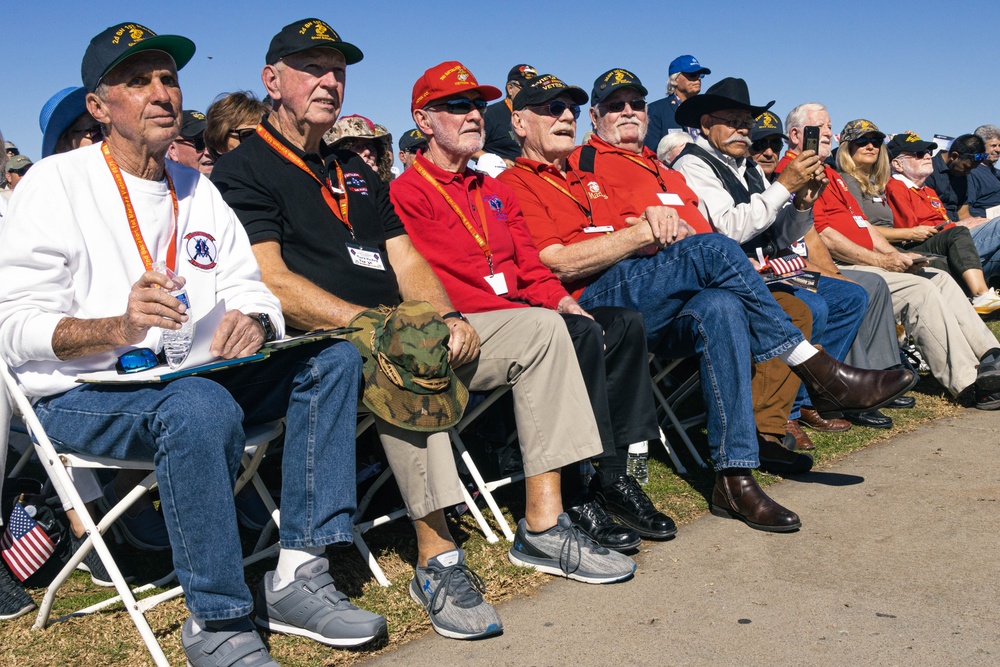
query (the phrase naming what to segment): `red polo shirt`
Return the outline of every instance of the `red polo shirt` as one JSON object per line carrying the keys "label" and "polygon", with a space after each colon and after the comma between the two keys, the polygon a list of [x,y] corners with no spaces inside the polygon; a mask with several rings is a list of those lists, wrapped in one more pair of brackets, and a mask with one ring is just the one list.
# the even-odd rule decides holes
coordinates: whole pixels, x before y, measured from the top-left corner
{"label": "red polo shirt", "polygon": [[[678,211],[680,218],[686,222],[698,233],[705,233],[714,231],[698,208],[698,197],[688,186],[682,174],[663,165],[649,148],[643,147],[641,156],[614,146],[592,134],[588,144],[595,149],[594,172],[600,179],[603,186],[615,194],[628,208],[624,213],[629,216],[639,216],[647,207],[665,205],[658,194],[675,195],[683,202],[679,205],[667,204]],[[575,170],[580,171],[580,146],[569,156],[569,164]]]}
{"label": "red polo shirt", "polygon": [[[503,273],[508,291],[498,296],[485,278],[490,272],[487,256],[441,193],[414,168],[407,169],[390,184],[390,197],[415,247],[432,266],[456,308],[464,312],[474,313],[534,305],[555,309],[561,299],[568,295],[558,278],[542,264],[523,218],[517,199],[509,188],[494,179],[467,169],[458,174],[439,168],[420,154],[414,159],[451,198],[478,234],[487,242],[492,254],[494,274]],[[483,200],[486,229],[482,226],[477,189]]]}
{"label": "red polo shirt", "polygon": [[[872,251],[874,247],[869,224],[860,206],[848,189],[840,174],[828,165],[823,164],[829,183],[813,207],[814,224],[818,233],[829,227],[839,232],[853,242]],[[788,150],[775,168],[775,175],[779,174],[797,154]]]}
{"label": "red polo shirt", "polygon": [[[906,182],[892,177],[887,184],[885,194],[888,203],[893,213],[893,225],[898,228],[910,228],[921,225],[930,226],[936,226],[949,220],[946,208],[934,190],[926,185],[919,188],[908,186]],[[951,228],[955,223],[949,223],[943,229]]]}
{"label": "red polo shirt", "polygon": [[[599,236],[607,232],[585,231],[597,227],[611,227],[615,231],[628,227],[620,211],[623,206],[599,181],[594,174],[580,173],[568,168],[565,176],[554,166],[523,158],[517,158],[515,167],[504,171],[498,177],[499,181],[509,186],[516,194],[530,232],[539,251],[554,244],[568,245]],[[565,284],[574,297],[578,298],[586,286],[601,275],[596,274],[585,279]]]}

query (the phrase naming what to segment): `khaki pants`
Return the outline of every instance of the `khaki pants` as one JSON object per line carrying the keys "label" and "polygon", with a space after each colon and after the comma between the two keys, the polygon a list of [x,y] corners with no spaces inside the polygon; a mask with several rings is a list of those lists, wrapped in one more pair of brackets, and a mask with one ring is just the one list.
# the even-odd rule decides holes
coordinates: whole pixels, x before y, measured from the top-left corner
{"label": "khaki pants", "polygon": [[[775,357],[767,361],[754,365],[751,388],[755,423],[758,432],[783,437],[785,433],[784,426],[787,421],[801,383],[801,381],[780,358]],[[785,313],[789,315],[795,327],[799,329],[808,341],[812,331],[812,315],[807,305],[796,297],[786,292],[774,291],[772,295]]]}
{"label": "khaki pants", "polygon": [[955,397],[976,381],[978,361],[987,351],[1000,345],[975,311],[961,289],[950,274],[929,267],[915,274],[890,272],[876,267],[855,265],[845,268],[876,273],[884,278],[892,294],[894,314],[901,318],[934,376]]}
{"label": "khaki pants", "polygon": [[[476,360],[455,370],[471,391],[486,391],[504,384],[511,384],[519,442],[526,476],[535,476],[599,454],[602,450],[600,436],[571,340],[562,318],[554,311],[538,308],[515,308],[466,316],[481,338],[481,352]],[[464,502],[448,435],[444,432],[430,434],[406,430],[375,419],[380,438],[411,518],[420,518],[438,509]]]}

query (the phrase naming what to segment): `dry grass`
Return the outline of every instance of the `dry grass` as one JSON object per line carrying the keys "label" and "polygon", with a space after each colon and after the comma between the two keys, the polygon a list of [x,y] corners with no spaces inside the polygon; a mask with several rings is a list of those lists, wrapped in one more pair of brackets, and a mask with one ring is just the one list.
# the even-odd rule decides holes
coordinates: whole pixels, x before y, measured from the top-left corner
{"label": "dry grass", "polygon": [[[388,588],[378,587],[355,549],[330,550],[332,568],[339,585],[358,605],[386,616],[391,633],[385,645],[351,651],[330,649],[307,640],[279,635],[265,637],[275,658],[286,667],[352,665],[430,631],[424,612],[408,598],[407,588],[416,554],[412,529],[403,521],[367,533],[366,539],[393,585]],[[0,639],[0,665],[24,667],[79,665],[136,666],[152,664],[126,612],[119,606],[88,617],[71,619],[38,633],[30,630],[34,614],[4,624]],[[933,380],[923,380],[914,393],[918,400],[917,409],[890,412],[898,426],[890,432],[856,428],[845,434],[811,434],[817,444],[816,467],[820,469],[869,444],[909,431],[930,420],[960,414],[960,408],[944,395]],[[467,553],[468,562],[487,581],[489,602],[495,603],[530,591],[548,578],[510,565],[505,556],[508,544],[488,544],[468,514],[451,524],[453,534]],[[690,473],[682,477],[674,472],[661,448],[654,448],[647,491],[656,504],[683,525],[705,515],[713,477],[684,459]],[[181,599],[159,605],[149,615],[150,623],[172,664],[184,664],[180,643],[180,628],[187,615]],[[54,617],[110,596],[110,591],[93,587],[87,575],[77,572],[59,594]],[[164,557],[128,551],[134,569],[153,577],[170,565]],[[522,512],[523,485],[500,491],[497,499],[516,516]],[[247,578],[252,591],[271,562],[248,569]],[[691,433],[703,456],[707,454],[704,432]],[[760,474],[762,484],[774,483],[778,478]],[[31,590],[32,595],[39,601],[44,591]]]}

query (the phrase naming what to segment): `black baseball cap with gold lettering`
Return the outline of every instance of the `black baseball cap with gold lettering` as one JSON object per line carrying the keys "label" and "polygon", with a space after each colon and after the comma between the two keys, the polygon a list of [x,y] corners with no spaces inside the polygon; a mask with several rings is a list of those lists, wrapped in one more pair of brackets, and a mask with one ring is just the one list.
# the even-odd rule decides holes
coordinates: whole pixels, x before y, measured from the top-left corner
{"label": "black baseball cap with gold lettering", "polygon": [[541,105],[546,103],[562,94],[568,95],[574,104],[585,104],[588,100],[588,95],[584,90],[576,86],[570,86],[557,77],[551,74],[543,74],[532,79],[517,93],[512,102],[512,109],[521,110],[528,106]]}
{"label": "black baseball cap with gold lettering", "polygon": [[194,42],[188,38],[175,35],[159,35],[143,25],[133,22],[124,22],[108,28],[92,39],[85,53],[81,67],[82,81],[88,92],[94,92],[102,79],[107,73],[126,58],[141,51],[156,50],[164,52],[172,57],[178,70],[182,69],[190,60],[196,49]]}
{"label": "black baseball cap with gold lettering", "polygon": [[266,55],[266,64],[273,65],[286,56],[316,47],[326,47],[335,49],[343,55],[348,65],[357,63],[363,59],[363,53],[359,48],[342,40],[337,32],[325,22],[314,18],[308,18],[296,21],[282,28],[280,32],[273,37]]}
{"label": "black baseball cap with gold lettering", "polygon": [[596,79],[590,96],[591,106],[596,106],[616,90],[622,88],[630,87],[638,91],[643,98],[649,93],[634,73],[622,68],[616,68],[606,72]]}

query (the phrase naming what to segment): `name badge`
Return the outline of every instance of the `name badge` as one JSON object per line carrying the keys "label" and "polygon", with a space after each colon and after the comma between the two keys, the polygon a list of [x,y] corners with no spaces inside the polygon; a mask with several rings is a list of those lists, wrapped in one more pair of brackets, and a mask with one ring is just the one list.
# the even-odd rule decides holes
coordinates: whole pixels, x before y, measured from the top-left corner
{"label": "name badge", "polygon": [[586,234],[601,233],[614,232],[614,227],[610,225],[605,225],[603,226],[589,226],[584,228],[583,230]]}
{"label": "name badge", "polygon": [[500,273],[484,276],[486,281],[494,291],[496,295],[507,295],[508,289],[504,275],[501,271]]}
{"label": "name badge", "polygon": [[385,271],[385,267],[382,260],[381,252],[377,249],[364,247],[354,243],[346,243],[351,260],[355,265],[375,270]]}
{"label": "name badge", "polygon": [[884,200],[880,197],[873,197],[872,199],[873,203],[877,203],[881,204],[883,201]]}
{"label": "name badge", "polygon": [[852,217],[859,228],[866,228],[868,225],[866,220],[864,216],[856,215]]}
{"label": "name badge", "polygon": [[657,195],[662,205],[667,206],[683,206],[684,204],[683,200],[676,193],[667,193],[659,192]]}

